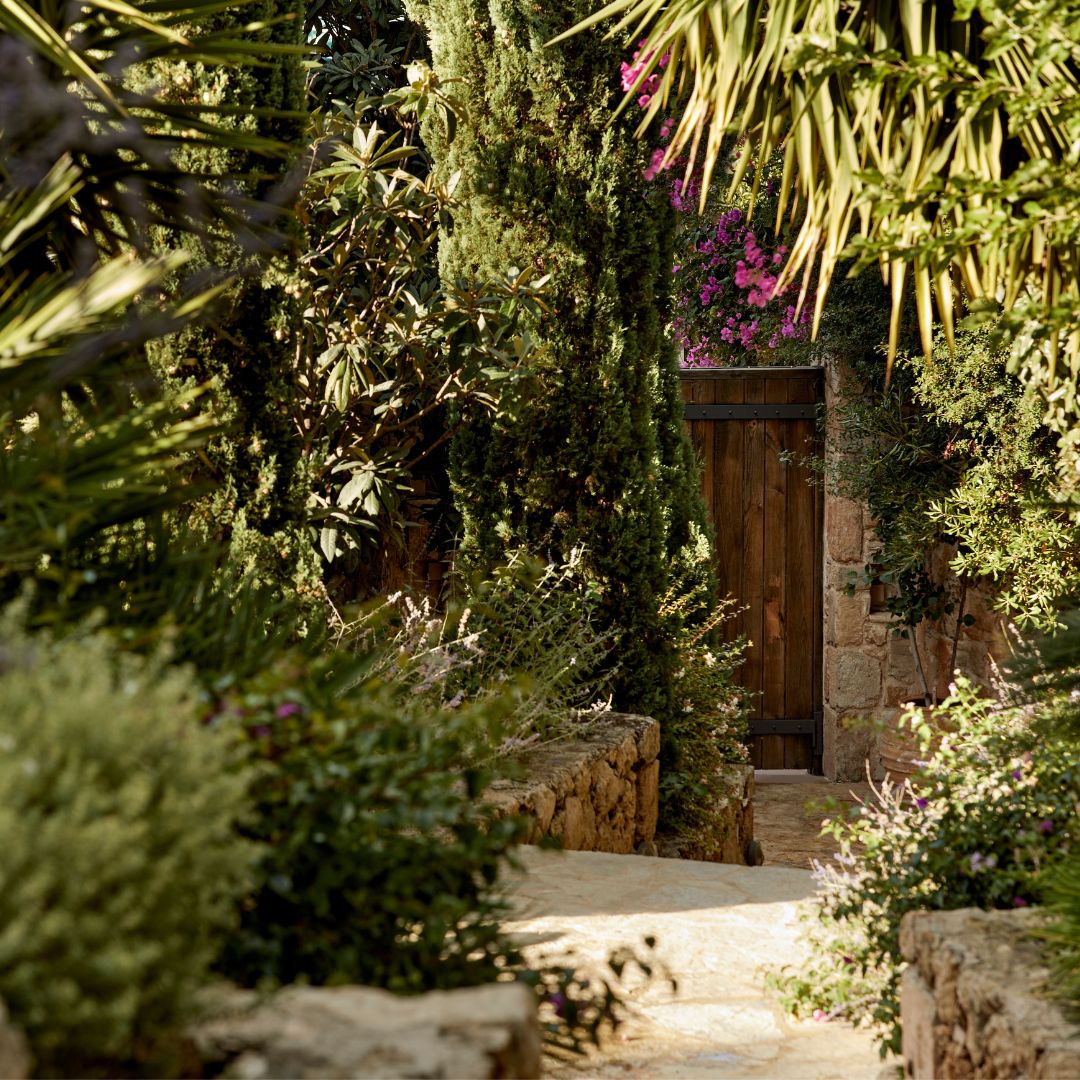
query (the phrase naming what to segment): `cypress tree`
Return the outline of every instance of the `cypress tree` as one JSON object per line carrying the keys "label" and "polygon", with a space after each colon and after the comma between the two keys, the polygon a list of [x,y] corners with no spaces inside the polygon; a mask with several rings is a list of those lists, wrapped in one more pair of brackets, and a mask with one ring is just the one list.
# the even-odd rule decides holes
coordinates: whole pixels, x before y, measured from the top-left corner
{"label": "cypress tree", "polygon": [[438,167],[451,174],[460,170],[459,207],[439,246],[443,280],[490,279],[512,267],[533,267],[550,276],[548,314],[534,330],[540,347],[533,363],[539,392],[515,416],[472,420],[452,446],[452,479],[462,522],[461,557],[489,565],[517,546],[553,560],[584,544],[618,640],[619,706],[662,716],[671,706],[672,650],[658,608],[672,578],[671,567],[692,551],[702,580],[703,514],[692,453],[684,432],[675,353],[664,333],[671,277],[672,210],[642,177],[649,149],[632,137],[632,117],[609,123],[618,95],[620,48],[594,32],[548,49],[545,42],[593,11],[591,0],[558,0],[540,5],[528,0],[413,0],[409,13],[427,29],[435,71],[463,102],[468,115],[451,140],[431,121],[424,136]]}
{"label": "cypress tree", "polygon": [[209,383],[213,388],[213,413],[228,429],[192,467],[193,479],[210,478],[216,487],[187,524],[203,536],[226,542],[233,567],[269,582],[291,581],[303,593],[317,592],[318,565],[305,524],[307,492],[302,447],[290,407],[295,395],[296,354],[302,321],[293,280],[289,247],[299,243],[301,228],[288,219],[290,197],[287,173],[300,151],[305,128],[305,74],[302,54],[272,51],[281,46],[300,47],[304,42],[304,5],[296,0],[260,0],[219,14],[214,24],[199,29],[269,47],[257,66],[187,63],[150,74],[172,94],[228,110],[218,122],[279,144],[277,155],[264,151],[188,146],[177,154],[177,164],[190,174],[220,178],[258,229],[271,223],[284,247],[271,258],[254,250],[249,237],[222,232],[197,240],[186,234],[161,231],[161,246],[194,248],[190,267],[210,275],[225,272],[236,276],[206,320],[154,345],[150,358],[158,374],[174,385]]}

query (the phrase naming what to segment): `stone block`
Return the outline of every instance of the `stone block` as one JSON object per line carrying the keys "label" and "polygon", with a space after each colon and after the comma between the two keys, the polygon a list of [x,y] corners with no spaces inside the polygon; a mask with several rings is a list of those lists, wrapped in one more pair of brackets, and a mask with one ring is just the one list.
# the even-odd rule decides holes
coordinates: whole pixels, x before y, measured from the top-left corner
{"label": "stone block", "polygon": [[[887,660],[887,673],[884,698],[884,705],[897,706],[905,702],[922,698],[924,694],[922,683],[915,668],[909,641],[895,636],[888,641]],[[932,673],[935,669],[931,664],[927,679],[932,683]]]}
{"label": "stone block", "polygon": [[834,781],[845,778],[837,775],[837,737],[839,729],[839,719],[837,711],[828,704],[828,695],[826,690],[826,703],[823,708],[823,726],[822,763],[823,771],[828,778]]}
{"label": "stone block", "polygon": [[858,502],[835,496],[826,499],[825,513],[826,549],[828,558],[840,563],[854,564],[862,562],[864,541],[863,508]]}
{"label": "stone block", "polygon": [[595,820],[591,812],[587,823],[586,818],[586,806],[577,795],[570,795],[565,800],[561,815],[557,813],[554,824],[561,822],[561,827],[555,835],[560,836],[564,848],[568,850],[589,850],[589,842],[595,838]]}
{"label": "stone block", "polygon": [[224,1075],[244,1078],[281,1077],[309,1078],[502,1077],[534,1078],[540,1075],[541,1039],[534,994],[520,983],[502,983],[406,998],[369,987],[287,988],[267,1000],[252,992],[235,992],[225,997],[212,1017],[191,1030],[192,1042],[203,1060],[219,1068],[224,1063]]}
{"label": "stone block", "polygon": [[1031,934],[1044,924],[1044,916],[1035,909],[992,911],[964,909],[944,912],[916,912],[905,915],[900,927],[901,952],[910,965],[904,975],[904,990],[918,977],[932,1000],[930,1005],[919,995],[901,995],[905,1067],[914,1078],[1005,1077],[1055,1077],[1080,1076],[1080,1029],[1045,992],[1049,973],[1040,944]]}
{"label": "stone block", "polygon": [[868,595],[864,590],[850,597],[841,589],[831,589],[825,601],[827,614],[826,623],[826,644],[832,646],[851,647],[861,645],[865,639],[867,629]]}
{"label": "stone block", "polygon": [[658,758],[660,749],[660,725],[654,721],[641,727],[636,738],[636,742],[638,758],[643,762],[648,763],[654,761]]}
{"label": "stone block", "polygon": [[837,648],[828,650],[826,660],[826,675],[829,683],[828,700],[833,707],[841,710],[876,707],[880,702],[882,691],[882,666],[879,660],[859,650]]}
{"label": "stone block", "polygon": [[870,724],[866,710],[843,713],[834,713],[835,719],[825,728],[826,771],[830,778],[839,781],[866,781],[868,762],[871,776],[876,779],[882,775],[877,749],[876,733]]}
{"label": "stone block", "polygon": [[635,845],[652,839],[655,832],[658,803],[659,724],[650,718],[621,714],[610,714],[587,726],[580,739],[549,744],[526,752],[520,759],[526,776],[522,781],[495,781],[483,798],[501,817],[517,813],[527,818],[527,842],[534,843],[547,836],[560,838],[569,850],[594,850],[625,853],[634,850]]}
{"label": "stone block", "polygon": [[592,766],[591,789],[591,799],[596,816],[605,815],[614,809],[624,795],[625,781],[606,761],[599,761]]}
{"label": "stone block", "polygon": [[626,777],[632,772],[639,759],[636,739],[628,738],[622,741],[609,752],[604,760],[616,776]]}
{"label": "stone block", "polygon": [[534,792],[531,810],[535,816],[540,835],[547,835],[556,807],[556,800],[554,792],[549,787],[538,787]]}
{"label": "stone block", "polygon": [[900,1000],[904,1021],[902,1037],[902,1055],[905,1062],[910,1064],[906,1075],[917,1077],[933,1077],[935,1067],[935,1027],[937,1023],[934,995],[916,968],[908,967],[902,975]]}
{"label": "stone block", "polygon": [[875,650],[880,649],[883,655],[891,635],[890,625],[892,620],[876,612],[873,616],[868,616],[865,626],[864,639],[867,645],[872,646]]}
{"label": "stone block", "polygon": [[655,836],[657,827],[659,796],[659,762],[655,759],[638,770],[636,778],[635,807],[635,844],[651,843]]}

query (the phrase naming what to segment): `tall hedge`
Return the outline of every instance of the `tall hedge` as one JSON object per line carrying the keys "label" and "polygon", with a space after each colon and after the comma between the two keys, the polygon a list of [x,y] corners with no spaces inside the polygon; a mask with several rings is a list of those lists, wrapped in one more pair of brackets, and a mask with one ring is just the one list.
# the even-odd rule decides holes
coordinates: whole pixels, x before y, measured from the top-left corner
{"label": "tall hedge", "polygon": [[[214,305],[208,319],[154,345],[151,358],[159,374],[178,384],[211,382],[214,390],[211,408],[228,430],[193,467],[193,480],[210,479],[216,488],[190,522],[201,534],[228,543],[232,565],[271,581],[288,581],[313,590],[317,566],[304,522],[307,487],[303,470],[302,441],[295,429],[291,404],[295,394],[296,353],[302,318],[292,285],[292,258],[301,239],[300,225],[290,216],[298,182],[288,178],[302,151],[305,102],[304,56],[267,51],[258,66],[184,64],[153,75],[175,95],[225,109],[239,129],[279,144],[275,153],[188,147],[177,154],[177,165],[194,175],[209,176],[236,195],[238,208],[261,229],[268,225],[278,232],[276,256],[267,258],[266,235],[220,232],[197,242],[187,234],[162,232],[161,246],[195,248],[191,267],[213,276],[224,271],[239,276]],[[303,46],[305,5],[296,0],[258,0],[242,7],[225,9],[206,30],[260,45]]]}
{"label": "tall hedge", "polygon": [[510,548],[522,546],[543,557],[560,557],[576,545],[586,545],[612,624],[620,631],[620,706],[662,715],[668,707],[673,652],[657,611],[674,562],[691,543],[703,517],[691,450],[683,432],[676,357],[663,331],[669,300],[673,222],[665,198],[642,179],[649,149],[632,138],[632,119],[609,123],[618,95],[620,47],[592,33],[550,49],[544,43],[592,11],[592,0],[558,0],[540,5],[528,0],[413,0],[408,10],[428,31],[435,71],[465,103],[467,117],[449,142],[435,121],[424,134],[438,167],[450,174],[460,170],[459,207],[439,245],[443,279],[490,279],[512,267],[535,267],[550,277],[550,312],[536,328],[538,392],[526,408],[511,418],[473,420],[452,447],[452,479],[463,523],[460,553],[468,562],[494,563]]}

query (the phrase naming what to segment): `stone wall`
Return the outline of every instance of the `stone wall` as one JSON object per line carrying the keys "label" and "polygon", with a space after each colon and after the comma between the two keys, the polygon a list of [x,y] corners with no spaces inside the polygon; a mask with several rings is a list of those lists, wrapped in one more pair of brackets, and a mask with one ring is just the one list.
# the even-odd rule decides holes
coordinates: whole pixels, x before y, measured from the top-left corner
{"label": "stone wall", "polygon": [[[898,716],[900,703],[923,695],[908,640],[891,633],[892,619],[888,612],[871,612],[871,587],[859,586],[851,597],[845,592],[852,575],[865,569],[876,547],[872,518],[862,505],[827,491],[825,502],[824,583],[823,770],[832,780],[865,780],[867,761],[875,778],[882,777],[874,730],[857,722],[870,716],[884,721]],[[964,610],[975,618],[973,626],[961,628],[956,667],[977,683],[988,684],[994,657],[1004,655],[1004,639],[999,619],[992,611],[987,590],[968,590]],[[949,663],[954,619],[947,617],[944,627],[920,627],[917,640],[929,683],[942,697],[951,678]],[[845,378],[850,377],[838,361],[827,366],[825,388],[827,417],[835,424],[835,405]],[[933,554],[932,567],[936,580],[942,580],[955,549],[944,544]],[[826,460],[837,454],[835,441],[826,427]]]}
{"label": "stone wall", "polygon": [[662,856],[730,864],[752,864],[757,861],[750,846],[754,838],[754,811],[755,773],[751,765],[731,765],[720,768],[711,784],[710,797],[714,809],[709,835],[696,844],[679,837],[665,835],[657,837],[657,854]]}
{"label": "stone wall", "polygon": [[401,997],[380,989],[356,986],[287,988],[268,998],[255,992],[222,990],[206,1003],[210,1018],[189,1032],[196,1057],[205,1064],[202,1074],[249,1078],[274,1077],[316,1078],[349,1077],[409,1078],[414,1077],[534,1078],[540,1076],[541,1040],[535,994],[521,983],[502,983]]}
{"label": "stone wall", "polygon": [[972,908],[946,912],[917,912],[906,915],[901,923],[900,944],[907,966],[902,977],[901,1011],[905,1073],[916,1080],[995,1077],[1055,1078],[1080,1077],[1080,1027],[1069,1022],[1047,992],[1048,970],[1039,944],[1027,936],[1042,918],[1034,909],[988,912]]}
{"label": "stone wall", "polygon": [[627,853],[653,841],[658,821],[660,724],[651,718],[621,714],[609,714],[593,722],[580,739],[544,745],[521,756],[525,778],[519,781],[497,780],[483,796],[504,815],[522,815],[531,821],[528,842],[534,843],[545,837],[560,838],[565,849]]}

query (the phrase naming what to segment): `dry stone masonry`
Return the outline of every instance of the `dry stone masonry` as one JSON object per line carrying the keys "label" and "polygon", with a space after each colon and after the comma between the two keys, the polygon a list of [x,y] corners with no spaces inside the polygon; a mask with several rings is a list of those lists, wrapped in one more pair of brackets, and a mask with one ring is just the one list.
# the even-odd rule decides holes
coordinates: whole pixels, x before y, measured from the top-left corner
{"label": "dry stone masonry", "polygon": [[[866,717],[889,721],[899,716],[899,704],[922,695],[909,641],[894,634],[891,613],[871,611],[871,589],[861,584],[848,596],[848,583],[868,565],[877,546],[871,516],[864,506],[827,490],[825,502],[824,588],[824,662],[823,771],[833,780],[864,781],[867,761],[875,779],[883,775],[878,757],[876,732],[862,722]],[[960,632],[956,666],[976,683],[989,684],[994,657],[1002,654],[1004,643],[999,617],[991,610],[989,592],[972,588],[966,596],[965,610],[975,621]],[[939,692],[944,691],[948,681],[953,623],[948,617],[945,627],[921,625],[916,638],[930,682],[938,671]],[[836,403],[845,379],[851,377],[840,361],[833,361],[826,368],[826,409],[835,424]],[[934,580],[943,580],[956,549],[943,544],[931,556]],[[837,454],[835,439],[826,433],[826,457]]]}
{"label": "dry stone masonry", "polygon": [[1042,917],[1035,909],[989,912],[971,908],[944,912],[909,913],[901,922],[900,945],[908,965],[902,977],[901,1004],[905,1073],[916,1080],[1022,1077],[1032,1080],[1080,1077],[1080,1028],[1069,1022],[1047,993],[1048,972],[1039,944],[1029,936]]}
{"label": "dry stone masonry", "polygon": [[502,983],[450,991],[436,991],[413,997],[401,997],[383,990],[353,986],[329,988],[300,987],[285,989],[267,1000],[252,992],[233,991],[218,1007],[215,1018],[200,1025],[191,1033],[200,1059],[229,1076],[251,1080],[280,1077],[314,1080],[423,1077],[430,1078],[532,1078],[540,1076],[541,1038],[534,994],[521,983]]}
{"label": "dry stone masonry", "polygon": [[660,725],[652,718],[612,713],[591,724],[580,739],[544,745],[521,756],[526,779],[519,781],[499,780],[490,787],[483,798],[506,816],[521,815],[531,822],[527,842],[534,843],[545,837],[560,838],[565,849],[629,853],[644,844],[651,844],[656,831],[659,791]]}
{"label": "dry stone masonry", "polygon": [[657,838],[658,854],[665,857],[680,858],[729,864],[755,864],[759,862],[751,845],[754,839],[754,810],[755,774],[752,766],[730,765],[721,768],[714,777],[710,794],[714,808],[710,835],[700,843],[693,844],[679,837],[665,836]]}

